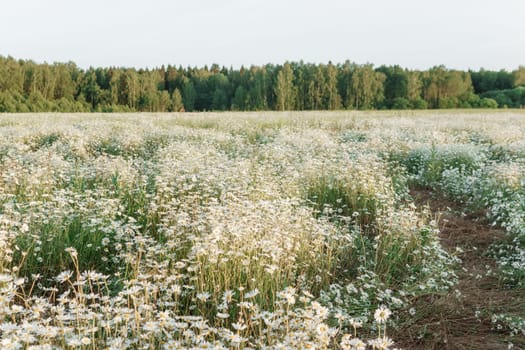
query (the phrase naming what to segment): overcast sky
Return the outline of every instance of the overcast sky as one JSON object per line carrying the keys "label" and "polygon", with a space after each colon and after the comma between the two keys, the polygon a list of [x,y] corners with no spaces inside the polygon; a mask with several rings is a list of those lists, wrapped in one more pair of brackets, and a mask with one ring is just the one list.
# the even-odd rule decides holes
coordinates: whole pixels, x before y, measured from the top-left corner
{"label": "overcast sky", "polygon": [[525,63],[525,0],[326,0],[320,1],[300,0],[150,0],[146,1],[132,0],[3,0],[0,9],[0,55],[51,63],[73,61],[83,68],[91,66],[120,66],[153,67],[165,64],[200,66],[213,63],[234,67],[302,60],[315,63],[342,62],[348,59],[358,63],[395,64],[414,69],[424,69],[440,64],[459,69],[479,68],[512,70]]}

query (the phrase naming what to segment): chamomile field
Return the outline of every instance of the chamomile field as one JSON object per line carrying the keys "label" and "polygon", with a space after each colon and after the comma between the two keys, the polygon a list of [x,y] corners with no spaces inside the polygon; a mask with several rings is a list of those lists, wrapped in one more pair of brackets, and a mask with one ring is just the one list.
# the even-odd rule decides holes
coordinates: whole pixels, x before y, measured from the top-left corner
{"label": "chamomile field", "polygon": [[[445,111],[146,114],[0,114],[0,349],[386,349],[403,348],[426,349],[525,348],[525,112],[517,110],[483,111]],[[464,228],[447,235],[461,221]]]}

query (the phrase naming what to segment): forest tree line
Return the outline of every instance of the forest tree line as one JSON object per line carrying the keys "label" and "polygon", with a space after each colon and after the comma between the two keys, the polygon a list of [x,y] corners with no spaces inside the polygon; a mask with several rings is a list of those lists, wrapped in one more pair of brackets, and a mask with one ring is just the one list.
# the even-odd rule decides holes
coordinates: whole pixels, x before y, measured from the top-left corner
{"label": "forest tree line", "polygon": [[369,109],[500,108],[521,108],[525,106],[525,67],[521,66],[512,72],[501,70],[460,71],[438,66],[425,70],[409,70],[396,65],[375,67],[371,64],[357,64],[347,61],[341,64],[314,64],[299,62],[288,62],[282,65],[269,64],[237,69],[221,67],[214,65],[200,68],[167,66],[151,69],[117,68],[118,67],[81,69],[71,62],[67,63],[39,64],[32,61],[0,56],[0,112],[112,112],[143,111],[152,112],[207,111],[310,110]]}

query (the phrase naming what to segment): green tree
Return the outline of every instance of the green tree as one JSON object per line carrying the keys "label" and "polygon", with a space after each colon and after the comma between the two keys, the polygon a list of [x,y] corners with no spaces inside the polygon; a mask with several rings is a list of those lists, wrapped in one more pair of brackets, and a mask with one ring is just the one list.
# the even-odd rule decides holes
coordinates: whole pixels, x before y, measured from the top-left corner
{"label": "green tree", "polygon": [[337,68],[333,64],[329,63],[325,70],[325,79],[323,99],[325,101],[325,105],[326,109],[331,110],[336,110],[341,108],[341,97],[338,91],[337,85],[338,79],[338,73]]}
{"label": "green tree", "polygon": [[397,98],[408,98],[408,88],[409,80],[408,71],[404,70],[400,66],[396,65],[397,66],[381,66],[375,70],[384,74],[385,74],[384,93],[385,99],[390,101]]}
{"label": "green tree", "polygon": [[282,68],[277,75],[277,79],[275,85],[276,105],[276,109],[282,111],[289,110],[293,110],[295,105],[295,100],[296,96],[294,84],[293,82],[294,78],[293,72],[290,64],[286,63]]}
{"label": "green tree", "polygon": [[315,110],[319,110],[324,108],[323,102],[323,98],[325,94],[324,89],[326,85],[325,81],[325,77],[320,67],[316,67],[314,66],[309,69],[311,75],[308,80],[308,84],[307,93],[304,105],[305,109]]}
{"label": "green tree", "polygon": [[424,73],[423,78],[423,94],[424,98],[428,103],[431,108],[450,108],[459,107],[461,103],[468,100],[473,90],[471,78],[469,73],[455,70],[449,70],[442,66],[437,66]]}
{"label": "green tree", "polygon": [[162,90],[164,91],[157,91],[157,99],[156,97],[157,104],[156,108],[151,111],[156,112],[166,112],[170,110],[172,101],[168,91],[166,90]]}
{"label": "green tree", "polygon": [[118,100],[120,105],[125,105],[132,109],[136,109],[139,96],[139,81],[138,76],[136,71],[132,69],[125,69],[120,73],[120,78],[118,92],[119,97]]}
{"label": "green tree", "polygon": [[139,88],[138,109],[142,111],[161,111],[160,104],[159,105],[160,98],[158,92],[158,86],[161,81],[163,81],[163,77],[158,74],[158,71],[139,71]]}
{"label": "green tree", "polygon": [[514,84],[515,87],[520,86],[525,86],[525,66],[520,66],[518,69],[513,72],[513,76]]}
{"label": "green tree", "polygon": [[184,82],[183,86],[182,95],[185,112],[186,111],[190,112],[193,111],[195,107],[196,91],[194,87],[192,82],[188,79]]}
{"label": "green tree", "polygon": [[234,96],[232,100],[232,109],[235,110],[239,111],[246,110],[247,102],[247,94],[246,89],[242,86],[238,86],[235,92]]}
{"label": "green tree", "polygon": [[171,101],[170,110],[172,112],[180,112],[184,111],[184,108],[183,99],[179,89],[175,88],[171,97]]}
{"label": "green tree", "polygon": [[252,66],[250,69],[249,82],[248,100],[248,104],[251,110],[264,110],[268,109],[268,103],[267,92],[270,85],[269,78],[265,68]]}
{"label": "green tree", "polygon": [[[221,73],[217,73],[209,77],[209,88],[213,91],[211,109],[214,110],[225,110],[230,107],[229,98],[230,83],[227,77]],[[218,66],[216,67],[211,67],[217,72],[218,70]]]}
{"label": "green tree", "polygon": [[13,97],[10,92],[6,91],[0,91],[0,113],[13,113],[17,111],[17,102]]}
{"label": "green tree", "polygon": [[407,99],[412,102],[421,100],[422,86],[422,82],[420,76],[420,72],[417,71],[407,72]]}
{"label": "green tree", "polygon": [[20,94],[24,92],[24,67],[17,61],[11,57],[3,58],[5,57],[0,56],[0,91],[9,91],[15,93],[20,93]]}
{"label": "green tree", "polygon": [[521,65],[516,71],[460,71],[438,66],[425,71],[412,71],[396,66],[382,66],[375,69],[371,64],[359,65],[347,61],[343,64],[306,64],[302,62],[288,62],[281,66],[270,64],[237,69],[221,67],[215,64],[210,67],[199,68],[170,66],[151,69],[115,68],[90,68],[84,71],[72,63],[38,64],[30,60],[17,60],[11,57],[0,56],[0,79],[1,109],[5,111],[108,111],[225,110],[260,110],[275,109],[280,110],[331,109],[347,108],[354,109],[398,108],[438,108],[494,106],[492,99],[500,106],[519,107],[524,105],[525,67]]}
{"label": "green tree", "polygon": [[95,71],[91,70],[86,73],[82,81],[81,89],[86,101],[89,102],[93,110],[95,110],[98,103],[101,92],[102,91],[97,82]]}
{"label": "green tree", "polygon": [[355,66],[350,76],[349,85],[347,91],[348,107],[358,109],[369,109],[378,108],[384,97],[384,86],[383,84],[386,78],[385,74],[375,71],[372,64],[367,64],[360,66]]}
{"label": "green tree", "polygon": [[55,64],[54,67],[54,73],[53,73],[56,77],[56,83],[54,89],[54,94],[53,99],[58,100],[64,98],[68,100],[73,101],[75,96],[76,88],[76,83],[72,78],[78,73],[78,69],[74,63],[71,62],[66,64]]}
{"label": "green tree", "polygon": [[121,76],[121,71],[117,69],[110,69],[109,75],[110,75],[109,87],[110,101],[111,105],[118,105],[119,103],[119,96],[120,92],[119,92]]}
{"label": "green tree", "polygon": [[497,108],[498,106],[498,105],[497,101],[491,98],[483,98],[480,100],[480,104],[479,107],[484,108]]}

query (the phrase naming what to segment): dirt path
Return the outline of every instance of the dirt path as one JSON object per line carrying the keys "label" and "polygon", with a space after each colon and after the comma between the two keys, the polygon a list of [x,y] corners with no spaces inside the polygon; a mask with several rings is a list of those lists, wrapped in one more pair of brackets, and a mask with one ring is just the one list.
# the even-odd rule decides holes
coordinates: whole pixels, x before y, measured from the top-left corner
{"label": "dirt path", "polygon": [[450,251],[456,251],[456,247],[464,251],[458,255],[463,260],[458,272],[459,282],[456,288],[462,293],[459,298],[453,293],[442,297],[422,298],[416,302],[416,313],[413,324],[406,326],[401,330],[407,338],[399,340],[399,346],[405,349],[508,349],[509,340],[514,343],[513,349],[525,349],[525,339],[508,338],[508,330],[496,330],[491,321],[491,316],[495,313],[511,313],[518,314],[525,312],[525,297],[522,291],[510,290],[503,287],[498,278],[494,261],[483,254],[492,243],[503,238],[505,234],[502,230],[491,226],[485,221],[483,213],[466,217],[459,212],[457,204],[437,197],[430,191],[419,190],[411,193],[418,206],[428,205],[438,220],[443,246]]}

